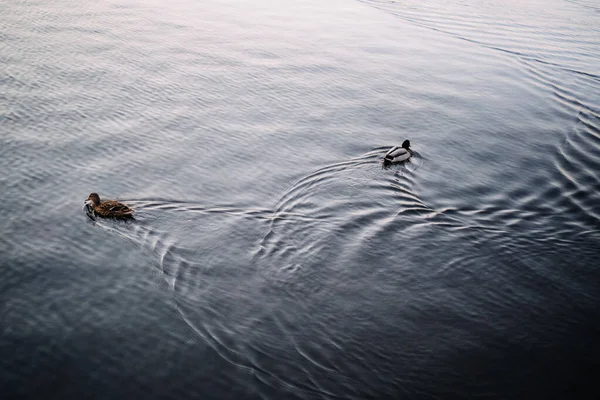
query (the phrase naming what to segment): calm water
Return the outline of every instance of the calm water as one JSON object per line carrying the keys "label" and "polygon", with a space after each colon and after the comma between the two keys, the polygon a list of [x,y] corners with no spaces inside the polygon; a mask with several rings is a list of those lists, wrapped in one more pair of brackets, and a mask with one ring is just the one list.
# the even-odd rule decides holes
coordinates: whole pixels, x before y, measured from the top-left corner
{"label": "calm water", "polygon": [[[594,0],[484,1],[299,0],[288,2],[225,0],[134,1],[0,0],[0,256],[0,391],[2,398],[305,399],[587,398],[583,391],[597,384],[600,350],[600,7]],[[81,207],[91,191],[134,205],[138,218],[130,223],[86,219]],[[411,163],[383,170],[380,160],[386,149],[408,138],[417,153]]]}

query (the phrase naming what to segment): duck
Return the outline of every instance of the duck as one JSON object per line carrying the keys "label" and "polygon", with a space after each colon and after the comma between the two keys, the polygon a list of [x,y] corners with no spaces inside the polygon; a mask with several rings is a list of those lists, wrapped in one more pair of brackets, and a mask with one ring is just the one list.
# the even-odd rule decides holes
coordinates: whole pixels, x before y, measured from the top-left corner
{"label": "duck", "polygon": [[405,140],[401,146],[395,146],[386,153],[383,160],[385,164],[397,163],[405,161],[409,159],[413,155],[413,151],[410,148],[410,140]]}
{"label": "duck", "polygon": [[133,213],[135,210],[125,204],[112,200],[105,200],[101,201],[99,195],[96,193],[91,193],[85,203],[86,211],[89,216],[98,216],[104,218],[123,219],[121,220],[129,219],[133,219]]}

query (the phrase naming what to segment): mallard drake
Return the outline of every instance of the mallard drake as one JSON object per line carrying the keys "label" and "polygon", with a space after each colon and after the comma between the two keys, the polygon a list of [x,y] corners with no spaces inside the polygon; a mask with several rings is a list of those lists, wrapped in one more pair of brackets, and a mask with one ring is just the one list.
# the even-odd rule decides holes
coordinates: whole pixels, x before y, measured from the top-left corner
{"label": "mallard drake", "polygon": [[97,216],[105,218],[124,219],[132,219],[135,210],[117,201],[111,200],[107,200],[101,201],[99,195],[96,193],[91,193],[85,202],[86,206],[86,212],[91,216]]}
{"label": "mallard drake", "polygon": [[388,164],[402,162],[407,160],[413,155],[413,151],[410,148],[410,140],[405,140],[401,146],[395,146],[386,153],[383,160],[385,164]]}

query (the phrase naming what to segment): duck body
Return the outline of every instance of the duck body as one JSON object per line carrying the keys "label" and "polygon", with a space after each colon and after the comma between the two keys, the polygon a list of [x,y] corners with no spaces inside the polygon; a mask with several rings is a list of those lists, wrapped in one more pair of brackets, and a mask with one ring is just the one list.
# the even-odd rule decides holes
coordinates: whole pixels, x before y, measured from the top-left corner
{"label": "duck body", "polygon": [[386,153],[383,160],[385,164],[397,163],[405,161],[409,159],[413,154],[412,150],[410,148],[410,142],[406,139],[401,146],[395,146]]}
{"label": "duck body", "polygon": [[99,195],[95,193],[91,193],[86,202],[86,212],[90,215],[106,218],[120,219],[122,220],[129,219],[133,219],[133,213],[135,210],[125,204],[112,200],[107,200],[101,201]]}

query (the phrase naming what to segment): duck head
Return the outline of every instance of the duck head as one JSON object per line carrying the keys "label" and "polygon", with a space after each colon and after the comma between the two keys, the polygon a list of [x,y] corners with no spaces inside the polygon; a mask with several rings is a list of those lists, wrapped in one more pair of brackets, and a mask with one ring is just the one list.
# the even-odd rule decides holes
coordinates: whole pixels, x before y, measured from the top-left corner
{"label": "duck head", "polygon": [[96,193],[91,193],[85,203],[88,205],[92,206],[96,206],[100,204],[100,198],[98,194]]}
{"label": "duck head", "polygon": [[410,142],[409,140],[405,140],[402,144],[401,147],[408,150],[410,146]]}

